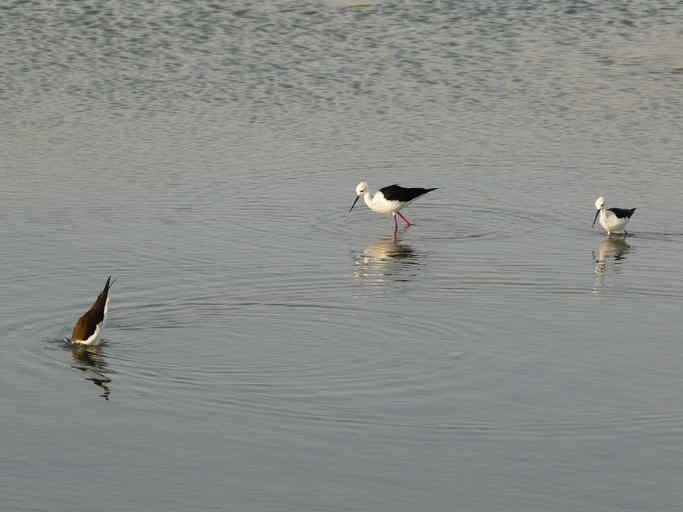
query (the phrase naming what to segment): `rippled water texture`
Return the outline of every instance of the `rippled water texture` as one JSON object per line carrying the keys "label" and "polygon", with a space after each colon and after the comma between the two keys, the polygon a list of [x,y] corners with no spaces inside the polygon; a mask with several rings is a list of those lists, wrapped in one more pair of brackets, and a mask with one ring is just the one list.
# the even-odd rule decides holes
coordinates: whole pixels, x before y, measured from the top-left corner
{"label": "rippled water texture", "polygon": [[[683,505],[683,420],[680,319],[683,302],[681,168],[683,45],[680,3],[663,1],[289,2],[222,3],[202,1],[92,2],[24,1],[0,5],[0,66],[0,229],[5,278],[0,298],[1,414],[0,508],[13,511],[414,510],[615,512],[680,510]],[[414,224],[393,239],[391,219],[359,205],[348,214],[359,181],[375,190],[386,185],[440,187],[403,211]],[[78,349],[64,343],[77,317],[91,304],[110,273],[116,277],[102,346]],[[627,237],[608,237],[590,226],[600,194],[611,207],[636,208]]]}

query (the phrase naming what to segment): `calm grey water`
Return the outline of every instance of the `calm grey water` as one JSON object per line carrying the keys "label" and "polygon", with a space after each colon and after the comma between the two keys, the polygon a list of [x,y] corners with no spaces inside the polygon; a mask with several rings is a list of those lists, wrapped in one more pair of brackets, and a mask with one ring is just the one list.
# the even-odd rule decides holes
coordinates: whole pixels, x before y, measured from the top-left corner
{"label": "calm grey water", "polygon": [[[0,10],[0,236],[4,276],[0,302],[0,418],[0,496],[7,511],[305,511],[669,511],[683,508],[682,262],[683,7],[677,1],[525,1],[223,2],[166,0],[135,2],[6,1]],[[375,189],[392,183],[441,188],[404,211],[415,224],[391,240],[391,220],[360,207],[347,216],[355,185],[364,179]],[[102,348],[76,351],[62,341],[111,274],[116,276]],[[625,241],[591,229],[594,200],[601,194],[611,206],[638,207]]]}

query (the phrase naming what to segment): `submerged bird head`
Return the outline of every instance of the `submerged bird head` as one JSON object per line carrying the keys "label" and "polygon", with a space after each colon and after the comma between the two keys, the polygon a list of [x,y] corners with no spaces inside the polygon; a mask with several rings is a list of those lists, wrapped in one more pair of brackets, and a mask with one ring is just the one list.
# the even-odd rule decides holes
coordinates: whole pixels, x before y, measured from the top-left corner
{"label": "submerged bird head", "polygon": [[604,208],[605,202],[604,198],[601,195],[595,202],[596,211],[592,225],[593,228],[597,220],[599,214],[602,209]]}
{"label": "submerged bird head", "polygon": [[352,209],[353,209],[360,197],[367,193],[368,189],[368,184],[365,182],[360,182],[356,187],[356,197],[350,209],[349,208],[349,213],[350,213]]}

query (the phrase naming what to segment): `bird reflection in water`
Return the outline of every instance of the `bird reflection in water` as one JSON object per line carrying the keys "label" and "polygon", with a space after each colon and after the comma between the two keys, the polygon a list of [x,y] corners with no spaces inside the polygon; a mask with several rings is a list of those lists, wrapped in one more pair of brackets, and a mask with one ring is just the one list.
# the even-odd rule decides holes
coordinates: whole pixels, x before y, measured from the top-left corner
{"label": "bird reflection in water", "polygon": [[88,374],[86,380],[92,382],[102,390],[102,394],[98,395],[109,401],[111,380],[107,375],[111,373],[109,369],[102,351],[102,345],[94,345],[70,344],[73,360],[72,367],[80,370]]}
{"label": "bird reflection in water", "polygon": [[[625,237],[611,237],[604,240],[599,244],[596,252],[594,252],[595,272],[598,274],[603,274],[607,268],[607,263],[609,259],[613,259],[615,263],[619,264],[625,259],[625,255],[629,252],[631,246],[625,241]],[[616,272],[618,267],[615,267]]]}
{"label": "bird reflection in water", "polygon": [[355,258],[355,268],[354,277],[361,278],[375,284],[387,284],[385,283],[407,281],[415,277],[415,272],[420,264],[422,255],[418,253],[409,245],[400,241],[397,237],[388,237],[380,240],[368,246],[360,255]]}

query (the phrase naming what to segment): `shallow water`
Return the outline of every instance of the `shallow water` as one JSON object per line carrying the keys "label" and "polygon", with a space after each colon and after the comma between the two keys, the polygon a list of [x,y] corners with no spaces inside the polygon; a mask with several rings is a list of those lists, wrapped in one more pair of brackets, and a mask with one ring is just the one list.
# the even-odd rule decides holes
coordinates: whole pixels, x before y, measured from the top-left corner
{"label": "shallow water", "polygon": [[[26,1],[2,8],[0,108],[2,255],[7,274],[0,302],[2,364],[0,490],[8,510],[385,510],[560,511],[680,510],[683,501],[676,484],[683,478],[683,415],[679,318],[683,300],[681,171],[681,7],[670,2],[473,2],[374,2],[353,6],[342,1],[230,5],[168,0],[147,5]],[[373,190],[391,183],[439,188],[403,211],[414,224],[393,240],[391,220],[359,205],[348,215],[355,185],[365,179]],[[102,347],[75,350],[63,342],[77,318],[92,302],[109,274],[116,276]],[[594,200],[601,194],[610,206],[637,207],[625,239],[591,230]]]}

